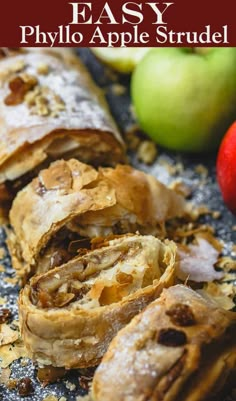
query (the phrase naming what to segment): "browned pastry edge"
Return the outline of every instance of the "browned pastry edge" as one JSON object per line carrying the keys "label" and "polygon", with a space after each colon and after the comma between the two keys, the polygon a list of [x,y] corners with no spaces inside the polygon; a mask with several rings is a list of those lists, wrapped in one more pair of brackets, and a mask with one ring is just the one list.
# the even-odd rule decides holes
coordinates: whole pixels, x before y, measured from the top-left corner
{"label": "browned pastry edge", "polygon": [[[149,241],[151,247],[152,241],[160,247],[160,256],[156,256],[153,250],[146,260],[146,268],[153,270],[152,260],[160,259],[160,265],[163,258],[167,266],[160,278],[153,281],[151,285],[138,289],[129,295],[122,297],[120,301],[109,303],[103,306],[87,309],[81,308],[77,305],[75,309],[72,304],[59,307],[52,307],[48,306],[43,308],[35,304],[35,295],[31,293],[33,288],[39,290],[37,283],[41,281],[41,286],[49,285],[52,289],[57,285],[58,279],[64,272],[65,276],[64,283],[70,282],[68,271],[73,262],[55,269],[41,276],[33,278],[30,284],[21,291],[19,299],[19,309],[21,330],[23,340],[31,358],[45,365],[51,365],[68,369],[75,368],[80,368],[97,365],[105,352],[111,340],[120,328],[126,325],[131,319],[135,315],[160,294],[164,287],[172,285],[174,281],[175,265],[175,255],[176,249],[174,244],[170,242],[163,244],[153,237],[126,236],[115,241],[107,247],[92,251],[90,256],[103,253],[106,260],[113,247],[115,250],[117,245],[123,247],[125,243]],[[73,269],[69,276],[75,277],[76,260]],[[98,285],[109,285],[104,278]],[[77,263],[79,269],[81,257]],[[89,253],[85,256],[89,260]],[[126,259],[120,264],[124,263],[124,269]],[[96,267],[99,269],[100,261]],[[148,252],[144,248],[142,252]]]}
{"label": "browned pastry edge", "polygon": [[95,374],[93,382],[93,396],[95,401],[108,401],[112,390],[114,401],[175,401],[202,401],[219,392],[229,375],[236,367],[236,346],[235,342],[236,322],[236,314],[219,308],[217,304],[207,301],[194,291],[184,286],[177,285],[164,290],[160,298],[151,303],[124,328],[117,335],[113,340]]}
{"label": "browned pastry edge", "polygon": [[[114,169],[110,168],[101,168],[97,171],[92,167],[72,159],[66,162],[62,160],[52,164],[49,169],[41,171],[38,177],[18,194],[14,201],[10,214],[10,219],[13,230],[8,237],[8,243],[14,268],[19,272],[20,276],[24,277],[25,272],[31,274],[38,270],[42,254],[47,251],[47,244],[58,236],[62,229],[66,228],[84,237],[92,238],[98,236],[105,236],[109,234],[121,234],[138,231],[142,234],[151,233],[161,235],[166,221],[172,218],[186,215],[188,211],[188,206],[183,197],[163,185],[153,177],[135,169],[129,166],[119,165]],[[20,207],[24,203],[24,208]]]}
{"label": "browned pastry edge", "polygon": [[[0,184],[8,183],[0,195],[0,207],[6,215],[15,193],[33,178],[33,173],[38,171],[40,167],[47,167],[51,161],[63,157],[67,158],[75,157],[82,161],[94,163],[94,165],[114,165],[118,162],[126,162],[125,145],[112,117],[102,92],[95,84],[88,72],[74,52],[67,48],[49,49],[26,49],[18,54],[18,49],[3,48],[2,51],[8,56],[0,60],[0,79],[3,83],[1,90],[0,114],[2,123],[0,133],[1,138],[0,151]],[[13,97],[17,97],[24,85],[31,85],[32,79],[36,82],[32,88],[29,86],[24,96],[35,92],[35,99],[18,101],[15,105]],[[39,72],[40,66],[48,66],[48,72]],[[14,104],[5,104],[10,95]],[[21,86],[14,83],[17,79],[23,81]],[[9,200],[7,205],[4,198],[7,192]],[[67,151],[68,143],[72,150]],[[65,81],[64,84],[60,83],[60,79]],[[58,147],[59,153],[54,153]],[[25,176],[22,183],[21,176]]]}

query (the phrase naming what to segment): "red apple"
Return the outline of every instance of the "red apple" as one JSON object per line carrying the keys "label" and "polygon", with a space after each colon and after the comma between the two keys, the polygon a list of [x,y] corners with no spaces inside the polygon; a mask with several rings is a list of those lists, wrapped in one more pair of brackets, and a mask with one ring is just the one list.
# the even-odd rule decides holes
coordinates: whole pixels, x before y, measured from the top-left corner
{"label": "red apple", "polygon": [[231,211],[232,213],[236,215],[236,122],[234,122],[226,133],[224,137],[220,146],[217,158],[217,178],[222,194],[224,200],[227,206]]}

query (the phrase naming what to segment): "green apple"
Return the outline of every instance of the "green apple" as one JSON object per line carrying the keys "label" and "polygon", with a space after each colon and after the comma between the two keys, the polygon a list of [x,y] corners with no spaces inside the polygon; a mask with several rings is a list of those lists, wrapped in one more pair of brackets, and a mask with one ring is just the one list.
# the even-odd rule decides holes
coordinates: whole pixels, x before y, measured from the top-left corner
{"label": "green apple", "polygon": [[114,48],[109,48],[111,47],[103,48],[97,48],[95,47],[90,49],[96,56],[100,60],[106,64],[113,68],[119,72],[124,73],[129,73],[133,71],[135,67],[149,50],[153,48],[148,47],[144,47]]}
{"label": "green apple", "polygon": [[138,120],[142,129],[159,144],[173,150],[196,152],[212,150],[218,146],[221,138],[236,116],[236,48],[157,48],[150,51],[138,64],[132,76],[131,87],[131,95]]}

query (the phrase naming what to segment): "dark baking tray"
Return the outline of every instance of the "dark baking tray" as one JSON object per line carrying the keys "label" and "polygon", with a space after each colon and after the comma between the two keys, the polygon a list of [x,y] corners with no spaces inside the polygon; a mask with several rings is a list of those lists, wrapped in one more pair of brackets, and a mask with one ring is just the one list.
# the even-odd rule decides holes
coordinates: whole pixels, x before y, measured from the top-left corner
{"label": "dark baking tray", "polygon": [[[224,254],[230,253],[232,244],[236,242],[236,232],[231,229],[236,225],[236,218],[227,210],[222,201],[215,177],[215,154],[197,156],[168,152],[159,149],[158,158],[152,166],[148,166],[139,162],[134,154],[130,154],[130,162],[135,166],[154,175],[163,182],[168,183],[170,178],[163,163],[175,164],[179,163],[179,171],[173,178],[180,178],[193,188],[193,199],[197,204],[206,203],[210,209],[220,211],[221,217],[216,220],[209,216],[204,217],[203,222],[212,224],[215,228],[218,237],[225,241]],[[113,114],[122,132],[125,132],[134,122],[134,118],[130,109],[129,76],[118,76],[118,83],[125,87],[125,92],[119,96],[115,95],[114,86],[114,82],[111,71],[102,65],[94,56],[89,49],[78,49],[78,52],[98,85],[104,89]],[[88,371],[72,371],[68,373],[66,377],[62,379],[57,383],[48,385],[44,389],[36,378],[36,370],[31,361],[28,361],[27,366],[22,366],[20,361],[14,361],[11,367],[12,372],[11,377],[20,379],[21,378],[30,377],[33,383],[34,389],[34,393],[27,397],[23,397],[27,400],[38,401],[42,400],[48,395],[53,395],[59,398],[63,396],[69,401],[75,401],[77,396],[86,394],[86,390],[81,387],[81,376],[87,376],[92,373]],[[6,252],[4,259],[0,261],[5,267],[5,273],[0,273],[1,282],[0,289],[0,297],[7,296],[7,302],[6,306],[12,311],[14,318],[17,318],[17,300],[19,288],[3,281],[3,277],[13,277],[13,273],[9,256]],[[17,390],[10,390],[0,384],[0,399],[4,401],[17,401],[22,399],[18,394]],[[203,179],[195,169],[200,164],[204,165],[208,170],[208,176]],[[0,228],[0,246],[5,246],[5,233],[3,228]],[[233,400],[233,397],[227,397],[227,401]],[[70,391],[71,384],[74,384],[74,389]]]}

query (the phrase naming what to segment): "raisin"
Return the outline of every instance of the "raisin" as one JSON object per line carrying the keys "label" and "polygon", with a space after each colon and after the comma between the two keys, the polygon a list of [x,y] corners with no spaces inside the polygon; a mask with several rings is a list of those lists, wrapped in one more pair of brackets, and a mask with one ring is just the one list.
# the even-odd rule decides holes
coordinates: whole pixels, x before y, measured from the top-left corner
{"label": "raisin", "polygon": [[12,92],[16,92],[21,91],[24,85],[24,82],[22,78],[20,77],[16,77],[10,81],[9,84],[9,88],[10,88]]}
{"label": "raisin", "polygon": [[6,308],[2,308],[1,310],[0,308],[0,324],[7,322],[11,317],[11,312],[10,310]]}
{"label": "raisin", "polygon": [[180,326],[191,326],[195,324],[196,323],[194,315],[191,309],[188,305],[182,304],[174,304],[166,313],[170,318],[173,324]]}
{"label": "raisin", "polygon": [[12,106],[20,104],[23,102],[21,93],[16,94],[12,92],[4,99],[4,103],[8,106]]}
{"label": "raisin", "polygon": [[171,328],[166,328],[168,329],[161,329],[158,336],[158,343],[163,345],[172,347],[179,346],[186,344],[187,340],[186,334],[182,331]]}
{"label": "raisin", "polygon": [[33,393],[34,389],[33,388],[32,382],[30,378],[26,377],[19,380],[18,385],[18,392],[20,396],[27,396]]}
{"label": "raisin", "polygon": [[24,77],[20,76],[16,76],[11,79],[9,83],[9,88],[11,92],[8,94],[4,101],[4,102],[7,106],[11,106],[21,104],[24,100],[24,98],[27,92],[31,90],[35,87],[37,83],[37,79],[31,75],[25,74],[25,76]]}

